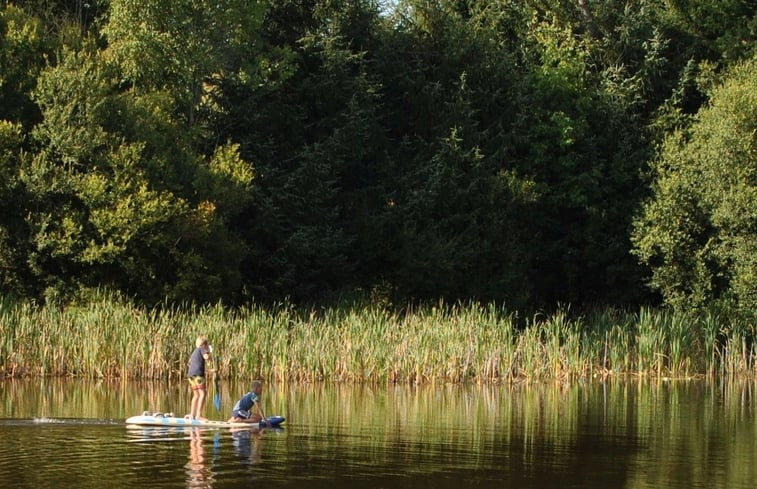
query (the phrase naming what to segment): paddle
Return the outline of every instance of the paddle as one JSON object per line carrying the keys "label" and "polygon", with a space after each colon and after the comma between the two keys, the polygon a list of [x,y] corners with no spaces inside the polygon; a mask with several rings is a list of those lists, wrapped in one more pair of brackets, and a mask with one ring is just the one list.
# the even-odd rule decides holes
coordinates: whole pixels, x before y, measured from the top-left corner
{"label": "paddle", "polygon": [[[214,398],[214,404],[218,412],[220,412],[220,406],[221,404],[219,384],[219,378],[218,365],[216,371],[214,375],[214,387],[215,391]],[[218,361],[218,357],[214,357],[216,358],[216,366]]]}
{"label": "paddle", "polygon": [[[219,375],[219,369],[220,357],[214,355],[213,359],[215,368],[214,377],[214,404],[217,411],[220,412],[220,402]],[[211,345],[209,348],[211,355],[214,352]]]}

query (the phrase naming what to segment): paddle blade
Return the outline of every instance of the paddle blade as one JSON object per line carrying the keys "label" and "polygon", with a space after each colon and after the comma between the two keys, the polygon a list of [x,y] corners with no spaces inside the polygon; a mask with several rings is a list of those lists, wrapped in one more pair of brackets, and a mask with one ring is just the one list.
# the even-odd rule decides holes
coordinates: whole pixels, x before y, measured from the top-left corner
{"label": "paddle blade", "polygon": [[220,411],[220,396],[219,383],[217,375],[216,374],[214,381],[215,389],[214,400],[214,404],[217,411]]}
{"label": "paddle blade", "polygon": [[215,371],[213,376],[214,380],[214,404],[217,411],[220,412],[221,399],[220,398],[219,377],[220,361],[220,357],[214,357]]}

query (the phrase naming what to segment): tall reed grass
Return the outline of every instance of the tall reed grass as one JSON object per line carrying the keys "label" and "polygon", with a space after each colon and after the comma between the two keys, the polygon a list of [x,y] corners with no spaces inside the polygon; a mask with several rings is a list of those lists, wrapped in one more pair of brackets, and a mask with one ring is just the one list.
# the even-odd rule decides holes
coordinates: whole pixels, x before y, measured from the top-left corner
{"label": "tall reed grass", "polygon": [[196,335],[205,334],[214,346],[220,375],[226,378],[261,378],[280,381],[316,382],[321,381],[354,382],[435,383],[553,381],[565,383],[588,378],[626,375],[660,378],[686,378],[697,376],[740,378],[755,376],[754,323],[710,313],[699,315],[662,309],[641,308],[637,313],[609,309],[585,315],[572,314],[569,308],[524,319],[495,305],[470,304],[460,305],[440,304],[397,312],[377,306],[301,310],[285,304],[266,308],[254,306],[233,310],[221,306],[138,308],[117,297],[104,295],[85,304],[62,307],[41,307],[0,298],[0,376],[50,375],[174,379],[184,377]]}

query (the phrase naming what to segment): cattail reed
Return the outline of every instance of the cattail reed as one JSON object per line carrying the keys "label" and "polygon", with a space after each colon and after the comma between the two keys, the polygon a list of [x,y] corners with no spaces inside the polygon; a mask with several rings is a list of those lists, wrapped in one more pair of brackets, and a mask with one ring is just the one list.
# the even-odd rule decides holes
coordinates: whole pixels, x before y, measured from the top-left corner
{"label": "cattail reed", "polygon": [[104,294],[87,303],[62,307],[42,306],[0,299],[0,376],[69,376],[174,379],[183,377],[195,336],[204,333],[215,347],[219,375],[227,378],[258,377],[278,381],[310,382],[391,383],[483,383],[553,381],[568,383],[581,379],[624,375],[655,378],[689,378],[695,376],[749,377],[755,375],[754,322],[713,312],[697,314],[648,307],[632,313],[611,309],[583,315],[566,308],[525,318],[495,305],[441,303],[399,311],[377,306],[301,309],[288,304],[231,309],[220,305],[141,308],[115,296]]}

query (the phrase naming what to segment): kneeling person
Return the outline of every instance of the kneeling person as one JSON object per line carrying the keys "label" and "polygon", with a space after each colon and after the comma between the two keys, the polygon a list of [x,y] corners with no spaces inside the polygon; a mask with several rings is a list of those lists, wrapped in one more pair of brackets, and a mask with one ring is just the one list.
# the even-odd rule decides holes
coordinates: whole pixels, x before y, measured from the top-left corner
{"label": "kneeling person", "polygon": [[[263,410],[260,400],[260,396],[262,392],[262,382],[257,380],[252,382],[251,391],[246,393],[242,398],[237,401],[233,408],[231,417],[227,422],[248,422],[250,423],[267,422]],[[255,407],[258,412],[252,412]]]}

